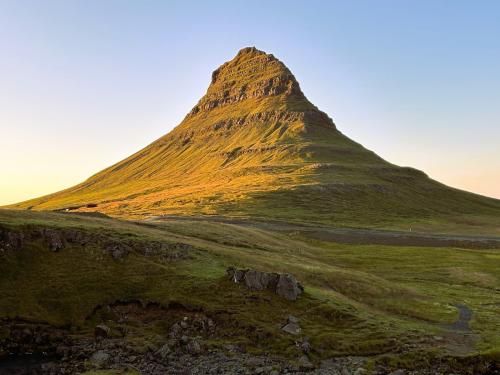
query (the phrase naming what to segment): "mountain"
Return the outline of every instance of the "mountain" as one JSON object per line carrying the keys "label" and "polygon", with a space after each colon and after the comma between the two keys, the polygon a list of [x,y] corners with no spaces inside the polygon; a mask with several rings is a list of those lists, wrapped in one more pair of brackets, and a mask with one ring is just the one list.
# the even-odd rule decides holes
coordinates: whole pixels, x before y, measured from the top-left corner
{"label": "mountain", "polygon": [[[340,133],[331,119],[307,100],[293,75],[277,58],[252,48],[246,48],[214,72],[208,91],[178,127],[142,150],[69,189],[12,206],[18,210],[0,210],[0,373],[72,374],[258,373],[319,374],[497,374],[500,367],[500,298],[500,201],[443,186],[415,169],[394,166]],[[150,220],[123,220],[119,218],[145,218]],[[372,227],[405,230],[376,230]]]}
{"label": "mountain", "polygon": [[206,93],[175,129],[126,159],[96,174],[77,186],[43,197],[16,204],[12,208],[39,210],[54,210],[99,211],[118,217],[140,218],[166,214],[213,214],[231,216],[256,217],[330,224],[338,226],[373,226],[391,228],[424,227],[438,223],[448,230],[454,225],[489,225],[493,227],[500,217],[500,201],[451,188],[434,181],[418,170],[393,165],[342,134],[331,119],[308,101],[290,70],[274,56],[251,47],[240,50],[234,59],[225,63],[213,72],[211,82]]}

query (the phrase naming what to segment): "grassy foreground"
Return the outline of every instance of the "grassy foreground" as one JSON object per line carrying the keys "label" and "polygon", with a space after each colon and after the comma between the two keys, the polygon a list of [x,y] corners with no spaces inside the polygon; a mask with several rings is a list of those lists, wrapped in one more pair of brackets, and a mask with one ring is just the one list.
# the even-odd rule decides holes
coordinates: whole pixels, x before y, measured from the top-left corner
{"label": "grassy foreground", "polygon": [[[217,320],[219,333],[210,343],[216,347],[228,342],[243,345],[251,352],[296,358],[295,338],[279,329],[289,314],[299,317],[304,336],[308,336],[314,349],[311,355],[313,362],[334,356],[357,355],[398,363],[429,355],[445,356],[498,355],[500,349],[500,249],[478,250],[367,245],[359,246],[317,241],[292,232],[280,233],[223,223],[168,220],[156,223],[138,223],[72,214],[0,210],[0,228],[21,232],[36,228],[72,229],[124,241],[183,243],[191,245],[186,257],[171,261],[157,255],[147,256],[134,251],[118,261],[91,242],[85,245],[68,244],[57,252],[50,251],[41,241],[31,241],[21,250],[5,250],[0,253],[0,318],[49,323],[54,326],[66,327],[76,334],[89,334],[96,322],[95,308],[119,301],[137,300],[157,303],[166,308],[180,305],[188,309],[200,310]],[[227,280],[224,272],[228,266],[292,273],[303,283],[306,292],[296,302],[289,302],[267,292],[252,292]],[[130,344],[146,347],[166,334],[170,321],[127,328],[133,333]],[[457,305],[466,305],[473,312],[469,331],[452,327],[458,318]]]}

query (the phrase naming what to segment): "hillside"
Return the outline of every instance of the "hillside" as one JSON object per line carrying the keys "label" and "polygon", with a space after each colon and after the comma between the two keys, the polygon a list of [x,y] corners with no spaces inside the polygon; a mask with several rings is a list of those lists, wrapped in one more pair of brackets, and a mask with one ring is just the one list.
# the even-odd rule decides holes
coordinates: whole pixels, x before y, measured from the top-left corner
{"label": "hillside", "polygon": [[[399,369],[399,373],[429,375],[438,373],[471,374],[497,374],[500,367],[499,306],[500,259],[498,241],[496,248],[457,248],[446,245],[431,247],[376,245],[349,245],[315,239],[296,231],[275,231],[236,224],[216,223],[186,218],[147,222],[121,221],[100,215],[0,210],[0,373],[17,374],[13,369],[27,369],[32,362],[43,369],[36,374],[121,374],[128,370],[143,374],[330,374],[388,374]],[[295,300],[286,299],[269,289],[261,290],[254,284],[235,283],[227,274],[228,267],[291,275],[302,283],[303,291]],[[291,322],[299,326],[294,330],[284,328]]]}
{"label": "hillside", "polygon": [[169,133],[128,158],[96,174],[81,184],[66,190],[10,206],[16,209],[98,211],[117,217],[140,218],[169,214],[192,215],[215,215],[267,218],[342,226],[376,227],[425,230],[436,227],[444,231],[464,230],[468,228],[498,234],[498,222],[500,218],[500,201],[450,188],[430,179],[420,171],[391,164],[339,132],[331,119],[307,100],[294,76],[284,64],[273,56],[253,48],[244,48],[233,59],[215,70],[207,92],[179,125]]}

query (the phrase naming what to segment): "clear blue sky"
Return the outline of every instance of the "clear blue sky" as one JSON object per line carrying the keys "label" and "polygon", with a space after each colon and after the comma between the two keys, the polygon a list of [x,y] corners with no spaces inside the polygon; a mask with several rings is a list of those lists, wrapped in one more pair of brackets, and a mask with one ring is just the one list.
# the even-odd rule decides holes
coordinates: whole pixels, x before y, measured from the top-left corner
{"label": "clear blue sky", "polygon": [[140,1],[72,0],[50,1],[0,0],[0,204],[10,203],[68,187],[145,146],[177,125],[206,90],[213,70],[244,46],[255,46],[280,58],[293,72],[310,100],[333,118],[340,130],[393,163],[412,166],[449,185],[500,198],[500,1],[301,1]]}

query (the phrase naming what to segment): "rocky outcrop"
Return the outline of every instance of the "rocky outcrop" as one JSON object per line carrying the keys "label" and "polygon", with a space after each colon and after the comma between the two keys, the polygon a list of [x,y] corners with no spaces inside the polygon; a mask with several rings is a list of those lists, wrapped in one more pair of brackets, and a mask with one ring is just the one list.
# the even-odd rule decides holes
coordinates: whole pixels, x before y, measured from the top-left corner
{"label": "rocky outcrop", "polygon": [[53,354],[57,351],[57,346],[64,342],[68,342],[67,332],[62,329],[55,328],[45,324],[26,323],[21,321],[1,321],[0,326],[3,330],[4,337],[0,339],[0,353],[11,353],[17,355],[22,355],[27,353],[40,352],[44,352],[49,354]]}
{"label": "rocky outcrop", "polygon": [[[336,129],[335,125],[332,119],[326,114],[318,110],[290,111],[266,111],[248,114],[244,116],[232,117],[221,119],[215,123],[201,124],[194,128],[183,129],[179,129],[168,139],[161,140],[157,141],[158,147],[167,147],[172,142],[184,146],[215,139],[213,137],[219,137],[224,138],[245,128],[254,128],[260,125],[271,124],[289,127],[293,127],[293,123],[303,123],[306,131],[311,123],[319,127],[330,129]],[[257,147],[253,144],[252,147],[239,147],[237,151],[237,155],[252,153],[262,153],[280,149],[283,150],[291,145],[269,145]],[[212,152],[212,154],[219,155],[227,154],[234,151],[217,150]]]}
{"label": "rocky outcrop", "polygon": [[193,116],[201,112],[206,112],[218,107],[243,101],[248,99],[279,95],[295,96],[302,99],[304,96],[296,79],[287,67],[273,55],[258,50],[254,47],[241,49],[235,59],[222,65],[212,73],[212,82],[205,95],[192,110],[188,116]]}
{"label": "rocky outcrop", "polygon": [[171,356],[177,356],[183,353],[193,356],[198,356],[206,351],[205,345],[202,341],[202,337],[211,337],[215,332],[215,323],[212,319],[200,314],[191,317],[186,316],[172,325],[168,334],[169,340],[158,349],[155,353],[155,357],[159,359],[164,360]]}
{"label": "rocky outcrop", "polygon": [[12,230],[5,228],[0,228],[0,249],[7,250],[21,250],[27,242],[39,239],[42,239],[43,241],[49,249],[56,252],[64,248],[65,245],[64,234],[58,230],[47,228],[39,228],[22,230]]}
{"label": "rocky outcrop", "polygon": [[293,301],[297,299],[299,295],[303,292],[304,288],[296,279],[293,275],[285,273],[284,274],[264,272],[250,269],[245,270],[237,269],[231,267],[227,269],[227,273],[231,280],[236,283],[244,283],[249,290],[254,290],[258,291],[263,290],[269,290],[286,299]]}
{"label": "rocky outcrop", "polygon": [[18,250],[22,248],[24,244],[25,240],[23,233],[19,232],[4,230],[0,229],[0,251],[14,250]]}
{"label": "rocky outcrop", "polygon": [[[288,354],[295,354],[295,361],[268,354],[258,355],[246,349],[244,344],[236,344],[232,335],[225,330],[225,321],[217,319],[217,323],[200,311],[181,310],[179,306],[173,306],[171,311],[177,318],[173,320],[167,318],[164,322],[173,322],[172,326],[160,324],[156,328],[165,327],[165,331],[138,331],[128,339],[112,334],[97,343],[88,335],[39,325],[16,322],[2,322],[10,334],[7,339],[0,339],[0,353],[11,353],[11,358],[7,358],[7,371],[4,362],[0,363],[0,374],[36,374],[43,375],[93,373],[99,368],[105,372],[122,373],[135,372],[148,375],[181,374],[203,375],[210,374],[262,374],[266,375],[297,374],[337,375],[342,374],[410,374],[433,375],[437,373],[471,374],[483,375],[498,374],[498,361],[491,357],[478,355],[446,358],[441,357],[429,358],[429,362],[418,368],[400,369],[385,361],[374,361],[372,371],[365,370],[368,357],[343,356],[326,359],[319,362],[322,347],[312,348],[308,338],[300,335],[294,337],[295,347],[289,347]],[[143,316],[146,327],[151,327],[152,317],[165,320],[166,310],[159,314],[160,310],[153,308],[151,314]],[[299,319],[289,314],[285,324],[299,324]],[[132,324],[137,328],[142,325],[136,321]],[[40,363],[32,363],[34,356]],[[35,353],[43,354],[37,358]]]}
{"label": "rocky outcrop", "polygon": [[111,243],[106,245],[106,251],[111,254],[112,257],[116,260],[118,260],[124,258],[131,250],[131,249],[128,245],[119,243]]}
{"label": "rocky outcrop", "polygon": [[42,237],[45,241],[50,249],[51,250],[56,252],[64,248],[65,244],[64,235],[62,232],[52,229],[41,229],[40,232]]}
{"label": "rocky outcrop", "polygon": [[127,256],[130,252],[135,252],[145,256],[157,256],[169,261],[173,261],[181,259],[185,259],[189,257],[189,252],[195,249],[191,245],[177,242],[144,241],[119,239],[112,236],[108,236],[104,233],[97,233],[75,229],[67,229],[34,227],[28,226],[16,229],[4,228],[0,227],[0,251],[20,250],[27,244],[31,242],[41,241],[44,245],[52,251],[57,252],[62,250],[69,245],[74,245],[85,246],[90,245],[99,247],[109,254],[116,260],[120,260]]}

